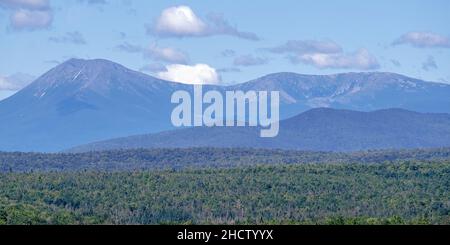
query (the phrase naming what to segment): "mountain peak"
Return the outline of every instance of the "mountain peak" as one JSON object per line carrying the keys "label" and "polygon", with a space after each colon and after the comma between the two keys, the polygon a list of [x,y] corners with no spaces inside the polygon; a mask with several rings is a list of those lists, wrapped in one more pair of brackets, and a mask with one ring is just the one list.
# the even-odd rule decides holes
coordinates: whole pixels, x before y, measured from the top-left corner
{"label": "mountain peak", "polygon": [[64,70],[68,70],[69,72],[75,70],[83,70],[82,72],[88,73],[91,75],[97,75],[102,72],[111,72],[119,70],[124,71],[132,71],[117,63],[108,60],[102,59],[82,59],[72,58],[63,63],[56,67],[59,71]]}
{"label": "mountain peak", "polygon": [[72,58],[55,67],[37,79],[34,88],[38,91],[36,94],[42,94],[47,90],[61,87],[61,85],[70,86],[74,91],[83,90],[88,88],[98,91],[104,91],[115,86],[120,86],[125,80],[129,80],[129,76],[140,78],[146,75],[131,70],[117,63],[103,59],[80,59]]}
{"label": "mountain peak", "polygon": [[119,64],[109,60],[103,59],[86,59],[72,58],[62,63],[61,65],[65,66],[69,65],[76,66],[90,66],[115,67],[113,66],[119,67],[123,67],[123,66]]}

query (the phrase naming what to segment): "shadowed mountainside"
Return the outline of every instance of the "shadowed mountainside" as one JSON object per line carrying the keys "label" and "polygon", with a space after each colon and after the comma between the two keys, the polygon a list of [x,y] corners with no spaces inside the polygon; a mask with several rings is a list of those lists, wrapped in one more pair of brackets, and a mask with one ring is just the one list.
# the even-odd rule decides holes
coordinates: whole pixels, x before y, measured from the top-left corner
{"label": "shadowed mountainside", "polygon": [[373,149],[387,149],[441,147],[450,146],[450,114],[418,113],[400,109],[390,109],[371,112],[362,112],[321,108],[310,110],[292,118],[281,121],[279,135],[273,138],[260,138],[260,127],[198,127],[176,130],[153,134],[132,136],[93,143],[76,147],[69,150],[75,152],[138,148],[177,148],[200,147],[242,147],[273,148],[320,151],[351,151]]}

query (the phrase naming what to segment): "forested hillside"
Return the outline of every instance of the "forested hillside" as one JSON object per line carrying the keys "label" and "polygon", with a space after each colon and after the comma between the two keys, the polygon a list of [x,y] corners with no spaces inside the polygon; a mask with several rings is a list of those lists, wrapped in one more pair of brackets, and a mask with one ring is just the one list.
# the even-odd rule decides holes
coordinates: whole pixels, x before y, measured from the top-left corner
{"label": "forested hillside", "polygon": [[198,167],[218,167],[222,168],[255,165],[279,165],[306,163],[376,163],[419,160],[424,161],[435,161],[450,160],[450,148],[423,149],[409,150],[377,150],[346,153],[304,151],[262,149],[237,148],[190,148],[186,149],[140,149],[79,153],[58,153],[54,154],[36,153],[14,153],[0,152],[0,172],[60,171],[100,170],[111,171],[121,171],[155,169],[178,169]]}
{"label": "forested hillside", "polygon": [[213,169],[118,172],[102,172],[90,171],[55,173],[0,173],[0,224],[450,224],[450,162],[426,163],[405,161],[401,163],[377,164],[311,164],[243,167],[228,169]]}
{"label": "forested hillside", "polygon": [[78,146],[66,151],[73,152],[80,152],[99,151],[119,149],[155,148],[180,148],[203,147],[216,147],[221,148],[234,147],[298,150],[347,152],[354,151],[381,149],[404,149],[450,147],[450,114],[434,113],[421,113],[399,109],[388,109],[366,112],[326,108],[312,109],[288,119],[279,121],[279,133],[276,137],[270,138],[260,137],[261,127],[193,127],[150,134],[137,135],[100,141]]}

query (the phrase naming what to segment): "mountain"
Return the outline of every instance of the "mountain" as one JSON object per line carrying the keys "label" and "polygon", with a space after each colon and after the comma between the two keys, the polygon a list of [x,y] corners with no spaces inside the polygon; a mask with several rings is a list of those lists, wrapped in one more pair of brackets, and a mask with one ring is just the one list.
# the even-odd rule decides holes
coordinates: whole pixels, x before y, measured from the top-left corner
{"label": "mountain", "polygon": [[7,151],[53,151],[92,141],[134,134],[153,132],[170,128],[170,113],[171,109],[170,98],[171,93],[178,89],[187,89],[185,85],[160,80],[128,69],[118,64],[104,60],[86,60],[72,59],[47,72],[25,88],[14,95],[0,102],[0,150]]}
{"label": "mountain", "polygon": [[274,138],[259,138],[259,128],[243,127],[197,127],[164,132],[155,134],[140,135],[97,142],[72,148],[69,152],[78,152],[138,148],[177,148],[200,147],[245,147],[327,151],[351,151],[375,149],[420,148],[443,147],[450,146],[450,114],[426,113],[420,113],[399,109],[389,109],[370,112],[363,112],[323,108],[310,110],[292,118],[281,121],[279,135]]}
{"label": "mountain", "polygon": [[401,108],[414,111],[425,112],[450,113],[450,85],[446,84],[428,82],[393,73],[379,72],[364,72],[360,73],[346,73],[330,75],[305,75],[293,73],[275,73],[241,84],[230,87],[236,90],[280,90],[280,99],[283,106],[282,114],[284,118],[292,117],[303,111],[313,108],[318,108],[322,107],[363,111],[370,111],[388,108]]}
{"label": "mountain", "polygon": [[[52,152],[91,142],[126,136],[159,132],[174,129],[169,118],[174,105],[169,102],[173,92],[179,90],[192,91],[192,86],[158,79],[139,72],[133,71],[111,61],[99,59],[91,60],[71,59],[50,70],[23,89],[5,100],[0,101],[0,151],[37,151]],[[205,86],[204,90],[217,90],[223,93],[226,90],[280,90],[280,111],[282,120],[313,108],[322,107],[368,111],[386,108],[400,108],[423,112],[433,112],[450,113],[450,85],[428,82],[391,73],[348,73],[332,75],[303,75],[292,73],[275,73],[241,84],[230,86]]]}

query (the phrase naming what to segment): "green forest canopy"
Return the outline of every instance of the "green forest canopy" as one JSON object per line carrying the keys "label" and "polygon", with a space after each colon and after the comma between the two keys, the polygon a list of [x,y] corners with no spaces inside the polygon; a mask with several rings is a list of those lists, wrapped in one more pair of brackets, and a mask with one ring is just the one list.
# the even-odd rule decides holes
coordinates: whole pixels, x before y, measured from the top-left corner
{"label": "green forest canopy", "polygon": [[429,162],[411,161],[401,161],[394,163],[364,164],[348,164],[344,163],[326,164],[303,164],[222,168],[112,172],[98,171],[14,173],[0,173],[0,224],[7,224],[406,224],[450,224],[450,161]]}

